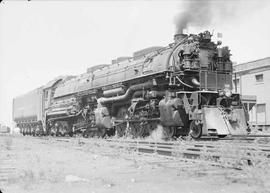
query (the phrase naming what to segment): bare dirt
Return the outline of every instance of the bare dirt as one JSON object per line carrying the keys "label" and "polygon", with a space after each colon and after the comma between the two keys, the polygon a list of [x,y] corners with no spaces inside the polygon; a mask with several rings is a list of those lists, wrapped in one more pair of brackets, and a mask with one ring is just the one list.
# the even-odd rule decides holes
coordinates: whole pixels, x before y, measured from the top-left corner
{"label": "bare dirt", "polygon": [[198,161],[194,162],[170,157],[164,157],[153,154],[139,154],[138,152],[121,148],[111,148],[100,143],[96,142],[91,145],[85,145],[79,139],[75,139],[65,142],[52,139],[42,139],[30,137],[14,136],[0,136],[0,190],[4,193],[26,193],[54,193],[85,193],[102,193],[109,192],[138,193],[142,192],[169,193],[183,192],[192,193],[209,193],[224,192],[249,193],[270,192],[270,177],[267,172],[262,172],[270,169],[270,167],[262,170],[254,168],[243,170],[237,170],[214,166]]}

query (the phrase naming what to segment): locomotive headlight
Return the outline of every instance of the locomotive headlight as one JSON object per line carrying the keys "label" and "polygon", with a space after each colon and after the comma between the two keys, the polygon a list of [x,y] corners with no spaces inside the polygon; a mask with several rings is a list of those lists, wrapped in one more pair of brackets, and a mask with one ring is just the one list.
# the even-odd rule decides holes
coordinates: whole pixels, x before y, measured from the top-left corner
{"label": "locomotive headlight", "polygon": [[232,92],[230,88],[230,85],[226,84],[225,83],[224,94],[225,96],[229,98],[230,97],[232,96]]}
{"label": "locomotive headlight", "polygon": [[228,89],[224,90],[224,92],[225,96],[229,98],[230,96],[231,98],[232,92],[231,90],[226,90]]}
{"label": "locomotive headlight", "polygon": [[224,96],[225,92],[221,90],[217,91],[219,92],[219,96]]}

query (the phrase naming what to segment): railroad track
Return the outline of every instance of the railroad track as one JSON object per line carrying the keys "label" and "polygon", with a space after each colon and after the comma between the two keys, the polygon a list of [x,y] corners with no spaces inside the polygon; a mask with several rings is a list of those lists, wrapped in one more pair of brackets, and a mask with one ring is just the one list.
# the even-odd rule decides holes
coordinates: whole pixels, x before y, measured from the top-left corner
{"label": "railroad track", "polygon": [[[160,165],[163,167],[197,172],[201,170],[201,166],[208,166],[201,172],[213,173],[227,171],[233,171],[232,175],[235,175],[235,170],[243,170],[241,171],[237,171],[237,174],[245,174],[245,168],[256,164],[258,160],[266,160],[270,161],[270,137],[266,136],[260,137],[253,136],[253,139],[249,138],[236,138],[217,140],[197,140],[181,139],[173,141],[156,141],[148,139],[140,139],[110,138],[106,139],[73,137],[38,137],[26,136],[21,138],[26,140],[34,140],[35,144],[42,143],[46,145],[51,145],[52,148],[56,148],[62,145],[67,148],[72,148],[79,149],[88,153],[92,152],[94,153],[104,150],[107,152],[100,152],[104,155],[111,155],[115,156],[124,154],[125,159],[133,160],[135,154],[135,159],[141,159],[144,163]],[[16,161],[16,157],[9,152],[14,148],[16,148],[16,144],[12,144],[12,141],[4,140],[13,137],[1,137],[0,142],[0,189],[5,187],[13,178],[18,177],[16,170],[13,163]],[[143,156],[136,156],[139,154],[147,154],[152,159],[147,159]],[[160,159],[159,156],[166,157],[166,159]],[[109,148],[99,148],[103,146]],[[269,164],[268,167],[262,170],[269,169]],[[115,154],[116,151],[120,154]]]}
{"label": "railroad track", "polygon": [[7,184],[16,176],[17,172],[16,168],[14,166],[15,159],[15,155],[11,153],[12,147],[13,149],[12,138],[8,137],[2,137],[0,143],[0,189]]}
{"label": "railroad track", "polygon": [[61,142],[69,142],[78,143],[82,146],[91,146],[100,145],[112,148],[120,148],[134,151],[138,153],[143,153],[154,154],[164,156],[170,156],[179,159],[191,161],[207,162],[212,165],[217,165],[223,167],[227,167],[236,169],[240,169],[245,166],[252,165],[261,160],[268,159],[270,160],[270,136],[233,136],[229,138],[217,139],[188,140],[164,141],[157,141],[142,139],[133,140],[133,139],[116,138],[100,139],[94,138],[90,139],[82,138],[59,138],[43,137],[43,139]]}
{"label": "railroad track", "polygon": [[233,141],[233,143],[228,143],[228,141],[214,141],[210,142],[206,141],[189,141],[167,142],[140,141],[118,140],[107,140],[111,142],[116,146],[122,146],[136,149],[138,152],[149,153],[155,153],[161,155],[172,156],[180,158],[191,159],[197,159],[210,161],[214,163],[219,163],[224,164],[225,162],[230,165],[234,165],[241,160],[241,164],[252,165],[254,160],[254,158],[259,159],[266,159],[270,158],[270,140],[268,144],[255,142],[251,143],[248,141]]}

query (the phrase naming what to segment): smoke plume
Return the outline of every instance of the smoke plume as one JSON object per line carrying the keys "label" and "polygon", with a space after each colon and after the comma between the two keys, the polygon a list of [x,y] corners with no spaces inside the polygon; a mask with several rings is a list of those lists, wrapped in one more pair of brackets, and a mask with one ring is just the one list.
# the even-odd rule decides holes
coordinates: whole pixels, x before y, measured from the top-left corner
{"label": "smoke plume", "polygon": [[175,18],[175,21],[177,33],[182,33],[184,29],[186,29],[191,25],[195,25],[204,26],[209,23],[209,19],[211,19],[211,3],[208,1],[186,1],[182,3],[181,9],[179,13]]}
{"label": "smoke plume", "polygon": [[210,0],[192,0],[188,1],[183,1],[179,9],[179,13],[175,16],[174,21],[176,28],[176,33],[182,33],[183,29],[187,29],[191,27],[204,28],[208,27],[211,25],[222,25],[224,24],[229,25],[229,23],[234,21],[248,14],[251,14],[254,7],[258,8],[258,3],[251,3],[247,4],[246,2],[241,0],[229,1],[224,1],[220,0],[216,1]]}

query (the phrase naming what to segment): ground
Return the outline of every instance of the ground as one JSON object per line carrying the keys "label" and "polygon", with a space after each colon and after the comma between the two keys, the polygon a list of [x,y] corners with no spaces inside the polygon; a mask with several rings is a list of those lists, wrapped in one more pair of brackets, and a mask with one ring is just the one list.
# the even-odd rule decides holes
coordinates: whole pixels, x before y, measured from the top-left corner
{"label": "ground", "polygon": [[[3,193],[25,193],[45,193],[60,192],[69,193],[102,193],[109,192],[138,193],[142,192],[169,193],[183,192],[192,193],[198,193],[235,192],[256,193],[269,191],[269,186],[265,182],[258,178],[256,173],[208,165],[207,162],[191,161],[182,160],[177,158],[161,156],[153,154],[141,154],[135,151],[122,148],[111,148],[97,141],[89,145],[84,144],[78,139],[66,142],[51,139],[17,136],[0,136],[0,188]],[[262,177],[267,180],[269,176]]]}

